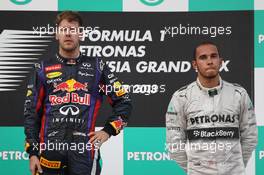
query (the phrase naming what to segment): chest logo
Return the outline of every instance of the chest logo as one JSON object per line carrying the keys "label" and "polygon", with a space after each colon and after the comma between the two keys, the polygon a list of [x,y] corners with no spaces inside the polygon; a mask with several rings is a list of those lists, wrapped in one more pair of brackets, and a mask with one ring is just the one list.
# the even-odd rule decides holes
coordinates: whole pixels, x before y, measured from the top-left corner
{"label": "chest logo", "polygon": [[62,73],[60,72],[51,72],[47,74],[46,73],[46,77],[50,79],[58,77],[62,75]]}
{"label": "chest logo", "polygon": [[54,88],[56,88],[52,91],[54,92],[63,91],[72,92],[81,90],[86,91],[88,91],[87,86],[88,88],[88,83],[84,83],[84,84],[77,81],[73,79],[69,79],[71,80],[68,80],[64,82],[57,84],[58,83],[54,83]]}

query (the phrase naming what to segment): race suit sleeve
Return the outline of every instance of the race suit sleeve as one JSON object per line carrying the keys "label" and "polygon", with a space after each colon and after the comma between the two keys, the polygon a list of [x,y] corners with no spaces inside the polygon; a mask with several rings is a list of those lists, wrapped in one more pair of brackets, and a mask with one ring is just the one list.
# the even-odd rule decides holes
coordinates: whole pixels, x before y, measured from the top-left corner
{"label": "race suit sleeve", "polygon": [[246,166],[251,156],[251,155],[257,144],[257,131],[256,120],[254,112],[254,108],[252,103],[247,93],[244,93],[243,97],[242,95],[242,107],[241,111],[242,111],[240,123],[240,132],[241,140],[242,152],[244,164]]}
{"label": "race suit sleeve", "polygon": [[27,87],[27,92],[25,100],[24,109],[24,115],[25,119],[24,122],[24,126],[26,138],[26,143],[25,148],[29,156],[36,155],[38,155],[39,151],[39,135],[41,123],[42,109],[42,105],[44,94],[44,88],[41,82],[40,77],[41,67],[40,69],[40,64],[37,63],[34,68],[32,73],[30,76]]}
{"label": "race suit sleeve", "polygon": [[109,117],[104,126],[103,131],[107,132],[110,136],[119,134],[122,129],[127,125],[128,119],[131,113],[132,107],[131,98],[129,94],[118,79],[110,70],[108,66],[104,64],[101,59],[99,63],[100,69],[102,69],[102,77],[101,82],[107,91],[104,93],[108,96],[108,100],[111,105],[113,110],[113,114]]}
{"label": "race suit sleeve", "polygon": [[176,161],[186,172],[187,170],[187,158],[185,149],[186,137],[186,119],[184,113],[184,104],[186,100],[186,96],[177,92],[173,95],[173,96],[169,104],[166,114],[166,147],[171,159]]}

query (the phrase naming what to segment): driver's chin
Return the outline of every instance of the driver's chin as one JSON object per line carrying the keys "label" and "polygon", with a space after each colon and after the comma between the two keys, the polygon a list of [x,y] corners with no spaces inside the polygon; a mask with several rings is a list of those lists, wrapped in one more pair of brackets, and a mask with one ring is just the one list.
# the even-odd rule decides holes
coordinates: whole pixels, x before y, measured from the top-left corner
{"label": "driver's chin", "polygon": [[218,75],[218,73],[214,72],[210,72],[212,73],[208,73],[203,76],[209,79],[213,79],[217,77]]}
{"label": "driver's chin", "polygon": [[214,70],[209,70],[211,71],[206,70],[208,71],[199,71],[200,75],[205,78],[210,79],[212,79],[218,76],[218,71]]}
{"label": "driver's chin", "polygon": [[63,45],[60,47],[65,51],[69,51],[67,52],[75,50],[76,48],[76,47],[72,45],[67,45],[69,46],[65,45],[67,46]]}

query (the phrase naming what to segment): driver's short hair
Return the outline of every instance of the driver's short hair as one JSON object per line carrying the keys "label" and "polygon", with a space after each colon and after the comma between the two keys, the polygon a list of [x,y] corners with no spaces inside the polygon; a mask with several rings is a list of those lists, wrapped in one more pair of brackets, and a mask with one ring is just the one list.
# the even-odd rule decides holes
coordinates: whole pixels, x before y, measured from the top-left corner
{"label": "driver's short hair", "polygon": [[219,50],[217,46],[214,42],[210,41],[204,41],[202,42],[195,47],[193,51],[193,58],[195,61],[196,57],[196,52],[198,47],[205,45],[212,45],[216,47],[218,51],[219,54]]}
{"label": "driver's short hair", "polygon": [[79,26],[82,26],[83,25],[83,21],[81,16],[78,12],[70,11],[64,11],[60,13],[59,13],[56,18],[55,23],[58,27],[60,25],[61,21],[65,19],[70,22],[75,21],[79,23]]}

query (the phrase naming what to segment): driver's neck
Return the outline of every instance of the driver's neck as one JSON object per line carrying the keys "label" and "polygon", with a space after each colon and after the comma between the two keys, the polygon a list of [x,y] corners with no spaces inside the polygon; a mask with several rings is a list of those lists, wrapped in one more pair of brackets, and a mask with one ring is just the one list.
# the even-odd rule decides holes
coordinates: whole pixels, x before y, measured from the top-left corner
{"label": "driver's neck", "polygon": [[80,53],[79,48],[74,49],[76,50],[71,51],[67,51],[61,48],[59,50],[59,54],[63,57],[67,59],[70,59],[79,57]]}
{"label": "driver's neck", "polygon": [[220,77],[218,74],[216,77],[212,78],[207,78],[200,75],[198,75],[198,78],[202,86],[206,88],[212,88],[218,86],[220,83]]}

